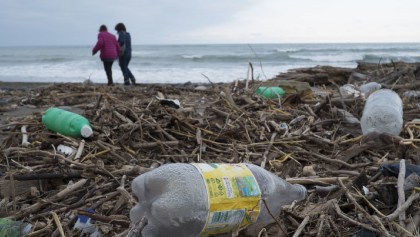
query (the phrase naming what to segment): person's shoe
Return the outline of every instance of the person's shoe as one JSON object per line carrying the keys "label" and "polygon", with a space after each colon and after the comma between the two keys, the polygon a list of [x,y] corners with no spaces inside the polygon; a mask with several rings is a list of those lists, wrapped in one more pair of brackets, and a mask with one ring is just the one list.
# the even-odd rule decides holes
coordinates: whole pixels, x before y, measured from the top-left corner
{"label": "person's shoe", "polygon": [[127,81],[123,83],[125,84],[123,85],[129,86],[131,84],[129,83],[131,82]]}
{"label": "person's shoe", "polygon": [[136,85],[136,80],[135,79],[131,79],[131,82],[133,86]]}

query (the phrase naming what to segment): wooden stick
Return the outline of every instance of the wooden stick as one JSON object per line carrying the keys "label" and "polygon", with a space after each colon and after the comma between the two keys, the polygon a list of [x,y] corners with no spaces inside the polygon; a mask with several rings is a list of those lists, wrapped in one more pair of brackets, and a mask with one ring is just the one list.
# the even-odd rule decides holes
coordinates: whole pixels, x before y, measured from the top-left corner
{"label": "wooden stick", "polygon": [[84,149],[85,144],[85,140],[83,138],[79,144],[79,145],[78,149],[74,158],[74,160],[78,160],[80,159]]}
{"label": "wooden stick", "polygon": [[311,216],[306,216],[302,222],[299,226],[296,231],[293,235],[292,237],[298,237],[305,227],[309,221],[310,217]]}
{"label": "wooden stick", "polygon": [[261,167],[264,168],[265,168],[265,165],[267,161],[267,156],[273,144],[275,138],[277,134],[277,132],[273,132],[271,137],[270,142],[267,147],[264,153],[262,162],[261,163]]}
{"label": "wooden stick", "polygon": [[[353,203],[355,207],[365,215],[365,217],[369,219],[372,223],[372,224],[375,223],[378,225],[383,225],[375,219],[362,207],[360,205],[350,193],[347,187],[343,184],[342,180],[338,179],[338,182],[344,191],[347,198]],[[384,236],[389,237],[390,237],[390,235],[385,229],[385,233],[384,231],[381,232]]]}
{"label": "wooden stick", "polygon": [[52,215],[55,223],[61,236],[61,237],[65,237],[64,231],[61,223],[58,216],[55,212],[51,212]]}
{"label": "wooden stick", "polygon": [[19,219],[35,212],[39,210],[44,206],[49,204],[51,202],[55,202],[64,198],[71,194],[76,190],[84,186],[84,185],[87,181],[87,179],[82,179],[72,185],[67,186],[67,187],[58,193],[50,197],[44,201],[41,201],[34,204],[26,208],[21,210],[17,213],[11,216],[13,218]]}
{"label": "wooden stick", "polygon": [[[398,193],[398,203],[397,207],[399,208],[404,204],[405,200],[405,196],[404,187],[406,170],[405,161],[406,160],[402,159],[400,161],[400,167],[399,172],[397,185]],[[399,215],[399,221],[400,225],[405,226],[404,221],[406,218],[405,211],[401,211]]]}
{"label": "wooden stick", "polygon": [[338,205],[336,200],[333,200],[333,205],[338,215],[349,222],[353,224],[361,227],[365,229],[370,230],[377,233],[380,233],[379,230],[378,230],[374,228],[369,225],[358,222],[344,214]]}
{"label": "wooden stick", "polygon": [[407,200],[398,208],[392,213],[385,217],[389,220],[393,220],[398,216],[399,216],[401,212],[403,212],[409,208],[413,202],[419,198],[420,197],[420,193],[413,192]]}

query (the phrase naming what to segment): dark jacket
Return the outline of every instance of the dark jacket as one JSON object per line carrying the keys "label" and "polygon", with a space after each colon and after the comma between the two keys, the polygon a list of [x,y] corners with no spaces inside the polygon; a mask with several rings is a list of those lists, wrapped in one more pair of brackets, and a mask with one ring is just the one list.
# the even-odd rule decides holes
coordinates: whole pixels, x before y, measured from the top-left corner
{"label": "dark jacket", "polygon": [[131,56],[132,49],[131,42],[131,38],[130,33],[123,31],[119,32],[118,33],[118,39],[119,45],[123,48],[125,48],[123,52],[121,52],[120,57],[124,55],[129,55]]}

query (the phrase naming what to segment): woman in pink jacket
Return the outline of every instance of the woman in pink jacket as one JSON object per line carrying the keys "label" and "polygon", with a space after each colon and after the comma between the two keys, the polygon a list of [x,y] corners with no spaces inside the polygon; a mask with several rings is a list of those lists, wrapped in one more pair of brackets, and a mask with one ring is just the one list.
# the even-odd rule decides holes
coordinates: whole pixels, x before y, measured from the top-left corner
{"label": "woman in pink jacket", "polygon": [[112,70],[112,65],[114,61],[118,58],[120,49],[120,46],[117,41],[115,36],[107,31],[107,27],[105,25],[101,25],[99,29],[98,40],[95,46],[92,50],[92,55],[95,55],[99,50],[100,52],[100,57],[103,62],[104,67],[107,77],[108,81],[108,85],[113,85]]}

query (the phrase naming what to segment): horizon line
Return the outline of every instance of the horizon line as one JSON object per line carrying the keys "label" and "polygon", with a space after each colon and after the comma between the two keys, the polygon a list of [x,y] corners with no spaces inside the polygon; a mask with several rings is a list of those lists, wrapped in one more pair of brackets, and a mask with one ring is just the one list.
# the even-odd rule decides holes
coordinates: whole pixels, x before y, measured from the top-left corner
{"label": "horizon line", "polygon": [[[134,46],[160,46],[183,45],[192,45],[190,46],[197,45],[271,45],[269,44],[276,45],[281,45],[281,44],[285,45],[289,44],[293,45],[293,44],[297,45],[302,44],[420,44],[420,42],[284,42],[274,43],[269,43],[141,43],[131,44]],[[41,44],[37,45],[0,45],[0,48],[15,47],[81,47],[92,46],[89,44],[62,44],[64,45],[56,44]]]}

